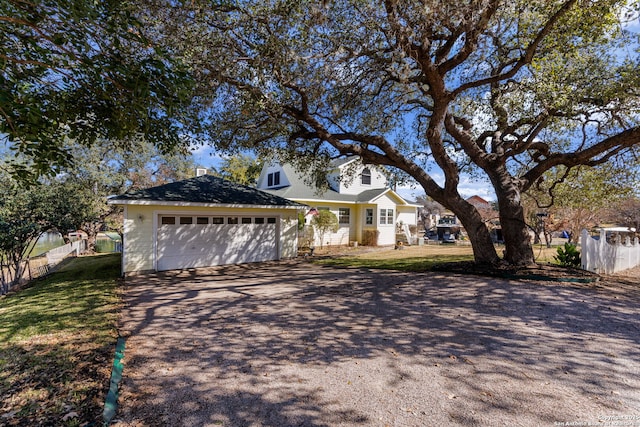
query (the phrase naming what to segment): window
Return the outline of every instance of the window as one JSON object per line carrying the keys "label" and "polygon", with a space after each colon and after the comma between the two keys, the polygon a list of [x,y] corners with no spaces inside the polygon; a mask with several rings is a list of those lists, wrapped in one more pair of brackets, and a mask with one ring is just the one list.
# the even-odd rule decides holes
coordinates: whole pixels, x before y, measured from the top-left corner
{"label": "window", "polygon": [[393,225],[394,223],[394,210],[392,209],[380,209],[380,221],[379,221],[381,225]]}
{"label": "window", "polygon": [[350,209],[348,208],[339,208],[339,214],[338,216],[339,224],[347,224],[347,226],[350,222]]}
{"label": "window", "polygon": [[241,223],[244,224],[251,224],[251,222],[252,222],[250,217],[245,217],[241,218]]}
{"label": "window", "polygon": [[193,224],[193,217],[180,217],[180,224]]}
{"label": "window", "polygon": [[228,217],[227,220],[227,224],[238,224],[238,217]]}
{"label": "window", "polygon": [[175,217],[171,217],[163,216],[161,219],[161,224],[166,225],[174,225],[175,223]]}
{"label": "window", "polygon": [[278,171],[279,172],[269,173],[268,176],[268,187],[276,186],[280,185],[280,172]]}
{"label": "window", "polygon": [[264,222],[265,218],[260,217],[256,217],[254,220],[254,223],[257,224],[264,224]]}
{"label": "window", "polygon": [[276,222],[276,218],[274,217],[271,217],[267,218],[267,223],[270,224],[275,224]]}
{"label": "window", "polygon": [[361,174],[361,184],[364,185],[371,185],[371,172],[369,168],[364,168]]}
{"label": "window", "polygon": [[197,217],[196,219],[196,223],[199,224],[208,224],[208,217]]}
{"label": "window", "polygon": [[371,208],[367,208],[365,211],[365,224],[368,225],[373,225],[374,218],[374,210]]}
{"label": "window", "polygon": [[224,218],[222,217],[214,217],[212,218],[211,219],[211,223],[214,224],[224,224]]}

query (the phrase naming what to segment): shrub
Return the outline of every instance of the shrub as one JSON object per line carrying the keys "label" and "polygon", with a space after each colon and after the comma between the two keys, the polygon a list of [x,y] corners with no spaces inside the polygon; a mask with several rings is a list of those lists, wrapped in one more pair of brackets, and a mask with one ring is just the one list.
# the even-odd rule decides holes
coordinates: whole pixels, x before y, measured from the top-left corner
{"label": "shrub", "polygon": [[581,258],[580,253],[577,249],[576,245],[566,242],[563,247],[558,247],[557,250],[558,255],[553,258],[561,265],[565,267],[581,267]]}
{"label": "shrub", "polygon": [[365,246],[377,246],[378,238],[379,234],[379,230],[364,230],[362,240],[362,245]]}
{"label": "shrub", "polygon": [[319,210],[318,214],[314,216],[311,222],[318,234],[320,238],[321,248],[323,247],[325,235],[328,233],[333,233],[337,232],[339,228],[339,224],[338,217],[333,213],[328,210]]}

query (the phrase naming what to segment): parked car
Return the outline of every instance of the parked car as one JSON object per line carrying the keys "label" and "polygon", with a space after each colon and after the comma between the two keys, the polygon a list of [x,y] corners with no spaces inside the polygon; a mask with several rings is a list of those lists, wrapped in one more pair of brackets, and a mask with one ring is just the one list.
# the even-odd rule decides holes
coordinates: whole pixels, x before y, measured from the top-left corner
{"label": "parked car", "polygon": [[443,243],[455,243],[455,239],[456,240],[454,235],[449,233],[445,233],[443,236],[442,244]]}

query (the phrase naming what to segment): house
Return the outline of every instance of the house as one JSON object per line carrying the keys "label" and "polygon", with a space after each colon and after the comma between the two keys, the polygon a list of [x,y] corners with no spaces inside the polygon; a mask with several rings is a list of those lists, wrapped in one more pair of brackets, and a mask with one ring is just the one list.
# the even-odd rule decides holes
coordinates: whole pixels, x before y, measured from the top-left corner
{"label": "house", "polygon": [[[417,224],[417,205],[405,200],[388,187],[387,179],[380,169],[372,165],[363,164],[357,156],[344,159],[340,159],[333,162],[327,176],[328,189],[321,190],[305,181],[304,177],[290,165],[275,161],[264,166],[258,179],[257,188],[275,195],[309,206],[305,216],[305,223],[309,224],[314,213],[324,209],[329,210],[337,216],[339,223],[339,230],[324,237],[324,242],[319,242],[319,236],[315,235],[315,245],[347,245],[356,242],[360,244],[394,245],[398,240],[397,231],[409,242],[411,241],[409,227]],[[377,240],[372,240],[370,236],[377,236]]]}
{"label": "house", "polygon": [[481,197],[477,195],[475,195],[466,199],[467,202],[471,204],[475,207],[480,211],[487,210],[485,211],[490,211],[494,210],[493,205],[489,202]]}
{"label": "house", "polygon": [[305,207],[292,201],[252,188],[209,175],[202,175],[197,177],[113,197],[108,200],[108,204],[124,206],[124,222],[122,272],[156,271],[264,261],[295,257],[297,253],[297,212]]}

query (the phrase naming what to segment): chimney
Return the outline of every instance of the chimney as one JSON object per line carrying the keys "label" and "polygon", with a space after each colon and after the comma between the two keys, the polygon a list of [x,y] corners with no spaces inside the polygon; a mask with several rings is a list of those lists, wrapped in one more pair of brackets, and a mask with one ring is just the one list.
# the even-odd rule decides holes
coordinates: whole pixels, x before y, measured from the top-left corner
{"label": "chimney", "polygon": [[197,177],[208,174],[207,173],[207,169],[205,168],[197,168],[196,171],[196,175]]}

